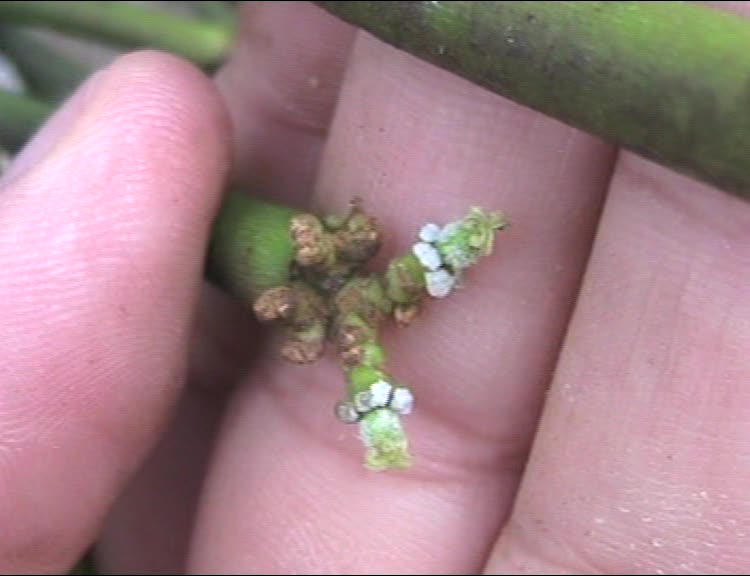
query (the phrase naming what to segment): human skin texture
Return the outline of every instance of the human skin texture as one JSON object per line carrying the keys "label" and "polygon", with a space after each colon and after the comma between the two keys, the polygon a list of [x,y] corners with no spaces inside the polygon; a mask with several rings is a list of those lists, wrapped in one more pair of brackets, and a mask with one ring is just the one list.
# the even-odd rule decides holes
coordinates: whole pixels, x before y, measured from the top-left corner
{"label": "human skin texture", "polygon": [[[3,318],[0,359],[0,572],[64,571],[98,535],[97,559],[103,572],[279,573],[729,573],[749,570],[750,509],[745,480],[750,472],[750,306],[745,295],[750,275],[750,208],[747,203],[662,168],[476,87],[356,31],[309,4],[268,2],[242,6],[243,32],[232,57],[212,82],[174,57],[151,52],[131,54],[98,74],[45,126],[0,182],[0,312]],[[200,280],[208,233],[227,175],[262,195],[318,210],[337,211],[358,194],[386,232],[382,261],[407,249],[422,223],[450,221],[474,204],[507,212],[513,227],[498,238],[493,256],[472,271],[464,289],[433,305],[407,330],[390,329],[384,336],[391,368],[413,389],[418,403],[406,423],[416,464],[408,471],[373,473],[363,468],[357,433],[332,418],[331,407],[342,394],[343,381],[332,357],[306,367],[287,365],[275,356],[272,334],[254,325],[247,305],[232,301]]]}

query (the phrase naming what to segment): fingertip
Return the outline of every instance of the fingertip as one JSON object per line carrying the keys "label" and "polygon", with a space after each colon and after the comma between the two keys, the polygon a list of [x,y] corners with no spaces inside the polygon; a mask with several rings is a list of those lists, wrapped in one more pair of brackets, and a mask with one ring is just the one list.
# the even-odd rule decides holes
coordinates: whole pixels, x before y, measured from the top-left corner
{"label": "fingertip", "polygon": [[157,173],[170,170],[176,176],[182,175],[185,182],[203,182],[207,177],[223,179],[228,167],[230,122],[221,98],[210,79],[191,63],[168,53],[148,50],[135,52],[123,56],[114,62],[97,84],[90,106],[79,132],[78,137],[91,136],[90,147],[112,147],[118,156],[150,158]]}
{"label": "fingertip", "polygon": [[[72,148],[64,144],[78,143],[84,136],[98,135],[104,142],[91,144],[109,150],[108,144],[115,144],[121,149],[131,143],[140,148],[166,137],[171,144],[191,148],[196,145],[200,153],[192,155],[197,159],[206,160],[208,170],[225,174],[229,161],[230,121],[222,100],[213,83],[203,72],[187,61],[168,53],[152,50],[144,50],[123,55],[108,66],[93,73],[53,114],[16,157],[0,182],[5,187],[51,158],[60,146],[60,155],[68,156]],[[204,164],[188,162],[186,168],[204,169]],[[103,125],[111,129],[103,133],[97,129]],[[145,139],[139,138],[138,130]]]}

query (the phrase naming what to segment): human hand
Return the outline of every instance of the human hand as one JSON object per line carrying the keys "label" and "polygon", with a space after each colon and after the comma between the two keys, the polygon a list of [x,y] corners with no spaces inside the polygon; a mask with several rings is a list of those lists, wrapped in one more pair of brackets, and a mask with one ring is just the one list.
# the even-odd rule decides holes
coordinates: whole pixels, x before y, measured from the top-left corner
{"label": "human hand", "polygon": [[[186,64],[155,52],[130,55],[96,76],[44,129],[0,183],[0,299],[5,330],[0,349],[0,571],[63,571],[96,535],[101,568],[113,572],[397,573],[538,572],[740,572],[750,564],[745,544],[750,518],[743,480],[750,462],[747,391],[750,306],[746,301],[748,205],[525,109],[359,34],[309,4],[262,3],[244,9],[247,34],[217,81],[234,123],[232,142],[221,99],[210,83]],[[389,331],[390,368],[417,394],[417,410],[406,421],[416,465],[407,472],[373,473],[363,469],[356,433],[332,418],[331,407],[342,394],[343,381],[335,364],[326,360],[304,367],[286,365],[265,349],[247,313],[201,281],[203,254],[231,152],[236,180],[281,200],[336,209],[358,194],[387,231],[384,258],[404,250],[422,222],[452,220],[473,203],[506,211],[513,227],[498,239],[495,255],[472,271],[466,288],[432,307],[407,331]],[[157,438],[161,442],[134,479],[126,483]],[[176,416],[165,432],[168,414],[179,397]]]}

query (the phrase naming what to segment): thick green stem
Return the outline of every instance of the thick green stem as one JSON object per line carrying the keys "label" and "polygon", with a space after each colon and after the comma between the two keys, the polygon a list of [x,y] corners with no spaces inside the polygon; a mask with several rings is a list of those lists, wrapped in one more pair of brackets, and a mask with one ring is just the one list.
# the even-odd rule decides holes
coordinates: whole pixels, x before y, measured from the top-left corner
{"label": "thick green stem", "polygon": [[45,103],[23,96],[0,90],[0,146],[9,150],[14,151],[21,147],[29,137],[42,123],[51,112],[51,108]]}
{"label": "thick green stem", "polygon": [[206,22],[180,17],[164,11],[150,9],[123,1],[96,2],[84,1],[1,1],[0,6],[0,20],[8,23],[13,22],[51,27],[59,31],[114,43],[127,47],[150,47],[172,52],[205,66],[214,65],[222,60],[230,47],[233,35],[232,27],[215,22]]}
{"label": "thick green stem", "polygon": [[489,1],[483,2],[407,1],[336,1],[315,2],[338,16],[373,33],[378,38],[504,96],[632,150],[651,159],[750,199],[750,163],[746,160],[750,144],[750,25],[742,18],[690,2],[557,2]]}
{"label": "thick green stem", "polygon": [[293,261],[295,248],[289,233],[291,218],[300,212],[290,207],[268,202],[233,191],[227,197],[215,222],[209,254],[208,276],[230,293],[250,304],[268,289],[288,284],[290,280],[290,268]]}

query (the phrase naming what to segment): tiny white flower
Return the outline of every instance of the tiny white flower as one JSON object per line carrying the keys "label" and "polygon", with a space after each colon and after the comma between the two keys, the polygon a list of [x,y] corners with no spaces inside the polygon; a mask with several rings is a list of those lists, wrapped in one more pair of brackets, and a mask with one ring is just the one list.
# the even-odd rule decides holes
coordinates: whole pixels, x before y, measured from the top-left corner
{"label": "tiny white flower", "polygon": [[433,271],[438,269],[442,264],[442,259],[437,249],[428,243],[422,242],[417,242],[412,248],[412,252],[426,269]]}
{"label": "tiny white flower", "polygon": [[390,405],[390,408],[396,412],[405,415],[410,414],[412,410],[414,401],[412,393],[406,388],[396,388],[393,393]]}
{"label": "tiny white flower", "polygon": [[441,230],[440,226],[434,223],[428,223],[422,227],[419,233],[419,239],[427,243],[433,243],[437,241],[439,237]]}
{"label": "tiny white flower", "polygon": [[359,419],[359,414],[353,404],[347,401],[341,401],[336,404],[335,411],[336,415],[340,421],[348,424],[357,422]]}
{"label": "tiny white flower", "polygon": [[443,269],[425,273],[426,288],[429,295],[435,298],[445,298],[452,290],[456,281],[455,277],[445,270]]}
{"label": "tiny white flower", "polygon": [[391,391],[393,388],[391,384],[383,380],[380,380],[371,385],[370,390],[370,402],[371,407],[383,407],[387,405],[390,397]]}

